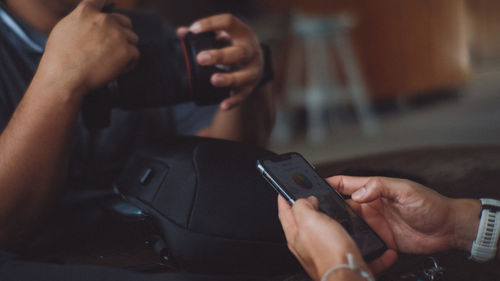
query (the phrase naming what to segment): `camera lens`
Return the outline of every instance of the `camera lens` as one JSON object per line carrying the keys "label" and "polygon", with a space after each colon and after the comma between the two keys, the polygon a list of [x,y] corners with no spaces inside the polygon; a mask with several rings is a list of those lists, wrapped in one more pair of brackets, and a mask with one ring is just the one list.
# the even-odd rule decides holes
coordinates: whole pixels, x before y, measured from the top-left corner
{"label": "camera lens", "polygon": [[113,104],[119,107],[131,109],[175,104],[187,102],[194,102],[200,105],[216,104],[229,96],[230,89],[214,87],[209,80],[214,73],[225,71],[214,66],[202,66],[198,63],[196,58],[199,52],[216,48],[215,32],[208,32],[196,35],[190,32],[183,38],[178,38],[175,32],[166,38],[149,41],[142,41],[139,46],[141,57],[137,66],[133,71],[118,78],[118,88],[113,98]]}
{"label": "camera lens", "polygon": [[199,65],[196,58],[200,51],[217,48],[215,33],[211,32],[196,34],[189,33],[183,38],[179,38],[172,27],[155,18],[132,17],[136,29],[141,31],[138,48],[141,55],[136,67],[131,71],[118,77],[111,87],[101,89],[87,96],[83,106],[84,119],[88,128],[105,127],[109,125],[106,121],[99,125],[100,120],[110,120],[109,116],[112,108],[116,107],[131,110],[149,107],[154,107],[177,104],[188,102],[194,102],[199,105],[217,104],[229,96],[230,88],[214,87],[209,80],[213,74],[225,70],[212,66],[203,66]]}
{"label": "camera lens", "polygon": [[214,87],[210,81],[212,75],[217,72],[224,72],[224,70],[215,66],[201,66],[196,59],[197,55],[202,51],[216,48],[215,34],[213,31],[196,35],[192,33],[188,33],[181,41],[181,43],[184,47],[186,61],[188,72],[188,78],[193,99],[197,104],[201,105],[218,103],[229,96],[229,88]]}

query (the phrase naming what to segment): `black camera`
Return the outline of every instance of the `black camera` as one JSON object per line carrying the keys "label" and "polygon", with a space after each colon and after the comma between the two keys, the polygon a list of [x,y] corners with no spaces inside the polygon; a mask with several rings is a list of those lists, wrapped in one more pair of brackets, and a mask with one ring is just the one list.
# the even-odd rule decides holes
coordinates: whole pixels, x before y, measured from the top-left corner
{"label": "black camera", "polygon": [[112,93],[112,102],[114,106],[129,109],[152,106],[174,104],[186,102],[194,102],[200,105],[215,104],[228,97],[230,89],[214,87],[210,82],[211,76],[217,72],[225,72],[224,67],[208,66],[200,66],[196,59],[198,53],[204,50],[217,48],[214,32],[198,34],[189,33],[183,38],[174,37],[166,39],[164,43],[158,46],[154,44],[150,45],[146,43],[139,45],[141,57],[137,67],[129,73],[120,76],[116,81],[116,85],[111,85]]}
{"label": "black camera", "polygon": [[217,104],[229,96],[230,92],[229,88],[214,87],[209,80],[214,73],[226,72],[224,66],[203,66],[199,65],[196,58],[198,53],[204,50],[220,48],[216,41],[216,36],[214,32],[198,34],[189,33],[183,38],[178,37],[174,29],[170,26],[153,18],[137,17],[130,15],[133,22],[135,31],[139,34],[140,40],[138,47],[141,57],[136,67],[130,72],[120,76],[105,87],[90,94],[85,98],[82,111],[85,124],[88,128],[103,128],[109,126],[112,108],[120,108],[129,110],[177,104],[188,102],[194,102],[199,105]]}

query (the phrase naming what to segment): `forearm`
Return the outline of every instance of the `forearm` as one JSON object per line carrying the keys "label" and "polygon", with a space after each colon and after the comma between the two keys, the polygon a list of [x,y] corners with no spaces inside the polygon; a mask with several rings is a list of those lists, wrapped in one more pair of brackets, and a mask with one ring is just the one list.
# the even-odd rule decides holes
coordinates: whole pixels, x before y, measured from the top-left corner
{"label": "forearm", "polygon": [[198,135],[200,136],[218,138],[245,142],[263,146],[267,144],[271,132],[273,128],[275,117],[275,105],[273,96],[271,92],[271,85],[269,84],[258,89],[240,105],[227,111],[219,110],[214,118],[214,120],[210,126],[203,130]]}
{"label": "forearm", "polygon": [[81,100],[81,94],[75,93],[78,89],[72,89],[55,80],[47,79],[38,75],[34,79],[7,126],[0,136],[0,248],[12,247],[31,233],[46,213],[52,201],[56,199],[66,175],[66,170],[71,139]]}

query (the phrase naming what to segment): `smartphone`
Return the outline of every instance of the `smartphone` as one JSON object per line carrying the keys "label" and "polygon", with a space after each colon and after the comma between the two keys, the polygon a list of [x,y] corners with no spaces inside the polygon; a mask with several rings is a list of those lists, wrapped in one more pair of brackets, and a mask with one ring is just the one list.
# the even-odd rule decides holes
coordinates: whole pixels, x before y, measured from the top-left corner
{"label": "smartphone", "polygon": [[278,193],[282,195],[292,206],[296,200],[314,195],[319,200],[319,210],[339,222],[348,232],[357,244],[365,260],[370,261],[382,255],[387,249],[386,245],[382,239],[374,232],[362,218],[358,216],[341,195],[330,186],[300,154],[294,152],[270,157],[257,160],[257,167],[264,177]]}

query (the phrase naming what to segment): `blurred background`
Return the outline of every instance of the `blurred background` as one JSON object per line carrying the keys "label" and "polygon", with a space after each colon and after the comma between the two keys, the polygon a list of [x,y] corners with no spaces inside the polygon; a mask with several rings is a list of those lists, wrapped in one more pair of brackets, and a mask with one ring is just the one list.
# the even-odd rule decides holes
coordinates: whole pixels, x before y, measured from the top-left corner
{"label": "blurred background", "polygon": [[273,51],[275,72],[274,92],[277,97],[279,108],[277,122],[269,148],[276,152],[298,151],[312,162],[318,163],[396,150],[434,146],[500,144],[500,0],[383,0],[376,1],[360,0],[186,0],[182,1],[160,0],[117,0],[119,8],[152,11],[161,15],[174,25],[188,25],[196,19],[218,13],[233,13],[253,27],[261,41],[270,45]]}

